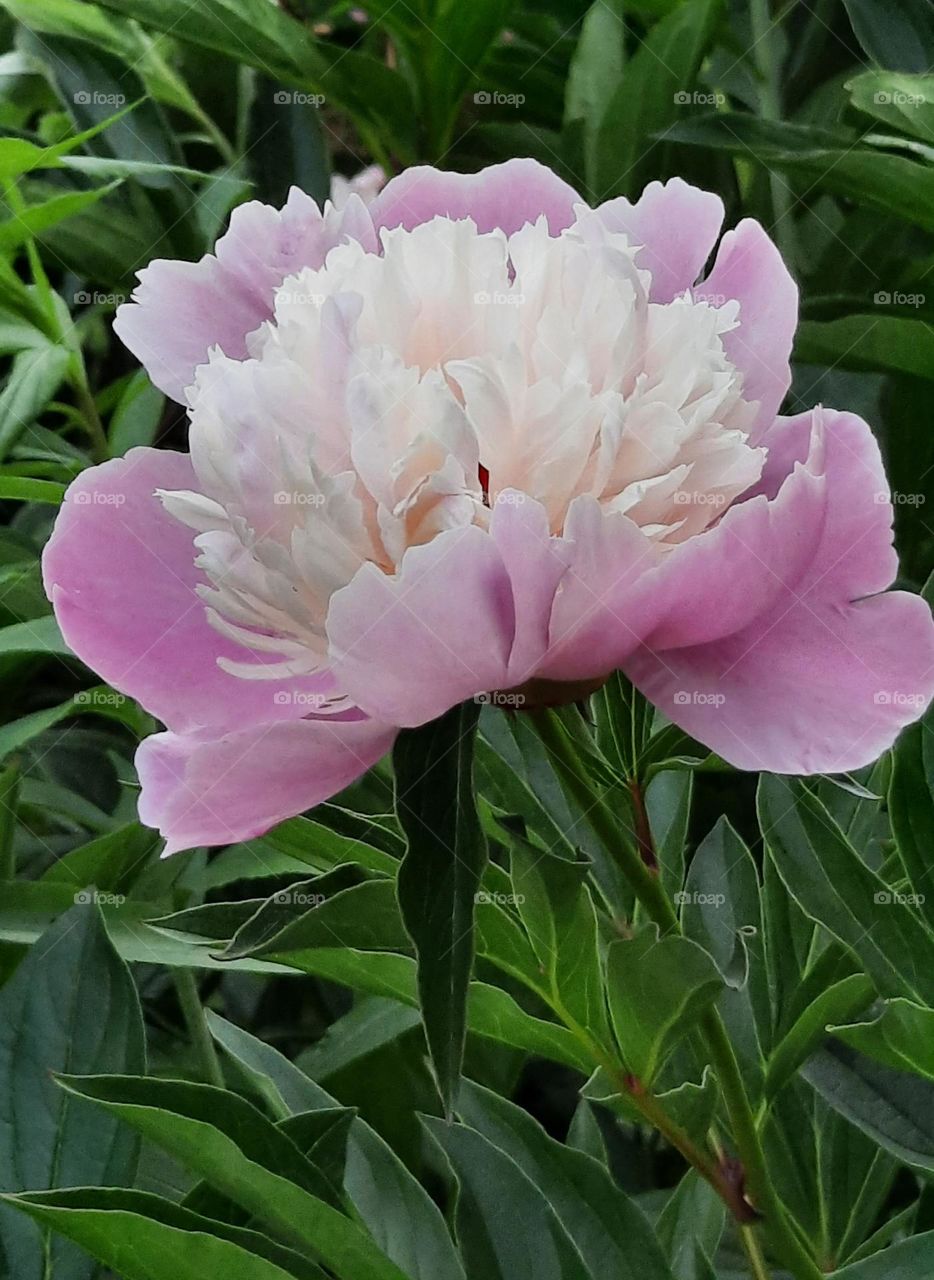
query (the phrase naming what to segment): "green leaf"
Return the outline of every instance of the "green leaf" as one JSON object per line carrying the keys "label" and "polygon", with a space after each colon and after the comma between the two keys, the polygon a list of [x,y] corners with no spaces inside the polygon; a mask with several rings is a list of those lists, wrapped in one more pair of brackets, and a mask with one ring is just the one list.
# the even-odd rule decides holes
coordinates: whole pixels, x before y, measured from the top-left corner
{"label": "green leaf", "polygon": [[918,1280],[934,1272],[934,1232],[928,1232],[912,1239],[903,1240],[868,1258],[834,1272],[834,1280]]}
{"label": "green leaf", "polygon": [[748,1071],[758,1071],[762,1050],[767,1047],[771,1034],[771,1016],[765,967],[759,881],[755,863],[748,848],[726,818],[721,818],[695,851],[683,892],[674,896],[682,901],[682,922],[685,933],[710,953],[728,984],[718,1003],[735,1047]]}
{"label": "green leaf", "polygon": [[429,725],[400,733],[393,755],[398,816],[408,842],[398,877],[398,893],[403,919],[417,953],[419,997],[431,1056],[444,1106],[450,1112],[457,1092],[465,1043],[467,993],[473,961],[475,902],[488,852],[475,806],[473,774],[473,747],[480,707],[475,703],[464,703]]}
{"label": "green leaf", "polygon": [[855,34],[866,53],[879,65],[889,69],[908,72],[923,72],[928,70],[934,57],[934,15],[925,0],[888,0],[883,7],[871,0],[843,0]]}
{"label": "green leaf", "polygon": [[92,885],[101,890],[116,891],[127,881],[132,881],[152,857],[160,843],[159,833],[134,821],[71,850],[52,864],[40,879],[44,881],[62,882],[75,890]]}
{"label": "green leaf", "polygon": [[872,982],[862,974],[853,974],[841,980],[820,993],[808,1006],[776,1046],[769,1058],[763,1092],[768,1099],[774,1097],[812,1053],[825,1041],[832,1023],[853,1016],[869,1005],[875,994]]}
{"label": "green leaf", "polygon": [[270,897],[237,931],[224,954],[225,959],[252,955],[275,955],[288,964],[290,954],[324,947],[382,951],[408,948],[408,939],[401,921],[393,883],[387,879],[374,879],[354,864],[347,864],[319,877],[293,884]]}
{"label": "green leaf", "polygon": [[712,957],[692,940],[676,935],[659,936],[657,925],[651,925],[631,939],[614,942],[608,952],[608,991],[611,1015],[619,1047],[629,1072],[647,1087],[654,1080],[667,1052],[715,1000],[723,988],[723,981]]}
{"label": "green leaf", "polygon": [[516,839],[511,852],[511,878],[519,913],[539,963],[553,1007],[560,1007],[571,1020],[599,1042],[607,1042],[608,1028],[596,914],[590,891],[585,881],[589,864],[566,862]]}
{"label": "green leaf", "polygon": [[928,379],[934,379],[934,335],[925,320],[905,319],[896,316],[856,314],[828,321],[805,321],[799,326],[795,340],[795,358],[802,362],[850,369],[891,371],[911,374]]}
{"label": "green leaf", "polygon": [[[115,954],[96,906],[75,906],[44,933],[0,992],[0,1190],[6,1192],[131,1181],[135,1169],[137,1141],[114,1120],[98,1115],[56,1086],[51,1073],[67,1069],[88,1072],[145,1070],[144,1032],[136,991],[125,965]],[[46,1280],[46,1247],[57,1280],[90,1280],[94,1267],[71,1246],[57,1240],[46,1246],[45,1232],[10,1210],[0,1210],[0,1251],[16,1280]]]}
{"label": "green leaf", "polygon": [[71,356],[65,346],[47,346],[22,351],[15,356],[0,396],[0,459],[5,458],[21,434],[45,409],[54,397],[64,378]]}
{"label": "green leaf", "polygon": [[671,1262],[677,1280],[708,1280],[710,1273],[705,1262],[716,1255],[725,1224],[725,1205],[708,1183],[692,1170],[683,1177],[663,1209],[657,1224],[657,1234]]}
{"label": "green leaf", "polygon": [[26,476],[0,475],[0,499],[19,501],[39,502],[57,506],[61,504],[65,491],[65,485],[50,480],[38,479]]}
{"label": "green leaf", "polygon": [[352,1010],[331,1024],[321,1039],[301,1056],[301,1067],[315,1080],[324,1080],[402,1036],[419,1024],[420,1018],[418,1011],[397,1001],[376,997],[367,997],[357,1001]]}
{"label": "green leaf", "polygon": [[423,1123],[450,1161],[460,1187],[457,1205],[457,1234],[471,1280],[575,1280],[591,1280],[578,1251],[561,1226],[545,1195],[511,1158],[476,1131],[463,1125],[446,1123],[431,1117],[422,1117]]}
{"label": "green leaf", "polygon": [[[344,1179],[345,1190],[377,1243],[413,1280],[463,1280],[463,1273],[440,1212],[430,1197],[381,1137],[358,1116],[351,1122]],[[210,1011],[207,1015],[210,1031],[263,1095],[270,1098],[275,1108],[295,1115],[311,1109],[329,1109],[335,1106],[334,1099],[277,1051]]]}
{"label": "green leaf", "polygon": [[[622,5],[596,0],[586,13],[570,64],[565,93],[565,126],[571,126],[580,121],[582,125],[585,165],[588,187],[597,194],[595,187],[599,127],[612,95],[624,73],[625,55],[625,29],[622,18]],[[620,679],[618,675],[611,678],[611,684]]]}
{"label": "green leaf", "polygon": [[658,156],[658,144],[648,145],[647,140],[653,137],[664,139],[683,111],[683,95],[690,96],[703,58],[712,37],[720,12],[720,0],[684,0],[654,26],[626,67],[619,86],[607,102],[595,147],[595,188],[603,197],[637,193],[651,176],[668,176]]}
{"label": "green leaf", "polygon": [[108,195],[120,185],[119,180],[93,190],[67,192],[26,207],[14,217],[0,222],[0,252],[12,253],[23,245],[31,238],[38,237],[59,223],[90,207]]}
{"label": "green leaf", "polygon": [[720,149],[768,168],[777,168],[808,180],[806,186],[823,189],[856,200],[934,232],[934,166],[862,144],[860,135],[849,129],[823,129],[813,126],[765,121],[748,114],[726,113],[678,123],[665,136],[682,143]]}
{"label": "green leaf", "polygon": [[259,1233],[200,1216],[161,1197],[138,1191],[79,1189],[59,1192],[33,1193],[7,1198],[8,1203],[33,1218],[39,1224],[70,1239],[127,1280],[204,1280],[205,1276],[224,1275],[243,1280],[325,1280],[323,1271]]}
{"label": "green leaf", "polygon": [[646,1217],[616,1184],[606,1168],[591,1157],[567,1147],[548,1136],[536,1121],[520,1108],[469,1080],[463,1089],[458,1109],[464,1121],[502,1152],[511,1157],[545,1197],[593,1276],[611,1275],[617,1280],[672,1280],[672,1275]]}
{"label": "green leaf", "polygon": [[150,381],[145,371],[140,370],[129,379],[113,412],[109,426],[109,440],[113,456],[121,456],[134,446],[148,446],[154,443],[165,404],[165,396]]}
{"label": "green leaf", "polygon": [[339,45],[316,40],[303,25],[266,0],[202,0],[194,10],[187,0],[162,0],[155,6],[148,0],[98,0],[101,5],[182,40],[253,67],[268,76],[307,91],[313,89],[324,94],[329,103],[352,112],[362,124],[394,140],[396,153],[411,159],[414,111],[407,83],[401,75],[374,58]]}
{"label": "green leaf", "polygon": [[[72,1078],[61,1082],[70,1092],[96,1102],[169,1153],[299,1249],[310,1251],[343,1280],[406,1280],[402,1272],[386,1258],[359,1226],[287,1176],[301,1168],[303,1179],[311,1167],[285,1135],[236,1095],[206,1086],[120,1077]],[[285,1165],[286,1177],[259,1161]],[[248,1127],[240,1127],[245,1107],[251,1113]],[[295,1153],[286,1157],[284,1143]]]}
{"label": "green leaf", "polygon": [[922,1170],[934,1171],[934,1084],[925,1079],[878,1064],[846,1045],[830,1041],[827,1048],[813,1057],[801,1069],[801,1074],[829,1105],[903,1163]]}
{"label": "green leaf", "polygon": [[857,954],[881,994],[893,996],[905,995],[924,1004],[934,999],[934,936],[926,929],[913,909],[861,860],[823,805],[801,783],[782,777],[765,775],[759,786],[760,822],[768,851],[789,892],[805,912]]}
{"label": "green leaf", "polygon": [[871,1058],[893,1068],[914,1073],[934,1082],[934,1011],[900,998],[883,1002],[879,1015],[875,1020],[851,1025],[837,1025],[829,1028],[837,1038]]}
{"label": "green leaf", "polygon": [[862,111],[927,142],[934,142],[934,75],[907,75],[889,71],[875,72],[871,71],[858,76],[847,84],[853,104]]}
{"label": "green leaf", "polygon": [[889,793],[889,807],[892,829],[901,859],[922,913],[930,925],[934,923],[934,894],[929,893],[930,852],[934,845],[934,747],[931,734],[934,729],[934,712],[928,712],[923,719],[904,729],[895,746]]}

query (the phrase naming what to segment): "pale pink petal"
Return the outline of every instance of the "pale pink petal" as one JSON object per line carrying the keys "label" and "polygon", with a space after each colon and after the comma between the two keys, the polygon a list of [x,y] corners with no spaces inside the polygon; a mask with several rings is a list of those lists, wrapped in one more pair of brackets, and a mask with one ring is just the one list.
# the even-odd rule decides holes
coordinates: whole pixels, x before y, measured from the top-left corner
{"label": "pale pink petal", "polygon": [[279,822],[323,802],[362,775],[390,749],[397,730],[369,720],[306,719],[269,726],[254,726],[213,740],[165,732],[149,737],[140,746],[136,759],[142,790],[139,802],[140,821],[159,830],[167,842],[165,855],[201,845],[227,844],[257,837]]}
{"label": "pale pink petal", "polygon": [[759,401],[760,407],[752,433],[752,443],[757,443],[763,432],[772,424],[791,381],[789,360],[798,316],[798,290],[777,248],[762,227],[755,221],[747,219],[723,236],[711,273],[695,292],[717,306],[734,299],[740,303],[738,327],[723,336],[723,345],[728,357],[744,375],[743,396],[748,401]]}
{"label": "pale pink petal", "polygon": [[550,536],[547,514],[542,504],[516,490],[503,490],[497,497],[492,516],[490,531],[511,584],[515,629],[504,676],[499,688],[514,688],[537,674],[549,644],[550,624],[555,594],[566,572],[570,557],[570,547],[564,539]]}
{"label": "pale pink petal", "polygon": [[72,650],[115,688],[139,700],[148,711],[176,730],[225,729],[307,714],[318,698],[334,691],[331,676],[283,680],[243,680],[218,668],[217,657],[262,663],[264,659],[223,638],[208,624],[204,606],[194,590],[204,579],[194,564],[193,532],[164,511],[155,489],[191,489],[197,486],[188,455],[140,447],[123,457],[84,471],[70,487],[43,556],[44,583],[63,634]]}
{"label": "pale pink petal", "polygon": [[332,670],[355,704],[382,721],[410,727],[431,720],[455,704],[483,691],[506,687],[509,656],[515,632],[514,604],[508,574],[492,537],[475,525],[443,532],[427,544],[407,549],[398,573],[391,578],[371,564],[361,568],[350,583],[332,596],[327,624]]}
{"label": "pale pink petal", "polygon": [[[792,773],[848,771],[870,763],[892,743],[900,728],[920,716],[934,693],[934,630],[929,607],[921,598],[901,592],[878,595],[893,579],[897,563],[891,543],[892,512],[877,446],[866,424],[853,415],[816,410],[817,426],[809,461],[825,477],[824,518],[801,575],[796,582],[783,581],[776,597],[758,618],[726,639],[681,648],[643,647],[626,662],[625,670],[649,698],[675,722],[738,767]],[[791,438],[800,436],[801,418],[784,428]],[[771,575],[770,565],[763,560],[762,574]]]}
{"label": "pale pink petal", "polygon": [[565,531],[569,564],[555,597],[549,632],[549,647],[537,675],[553,680],[582,681],[613,671],[639,645],[657,612],[657,606],[639,584],[659,562],[660,552],[633,521],[621,513],[606,513],[592,497],[578,497],[570,506]]}
{"label": "pale pink petal", "polygon": [[273,295],[284,279],[306,267],[320,267],[328,250],[348,237],[360,240],[372,252],[377,248],[371,217],[358,195],[351,195],[344,209],[324,215],[311,197],[294,187],[282,211],[256,201],[235,208],[228,231],[217,243],[215,251],[195,263],[159,259],[141,271],[132,301],[119,307],[114,324],[115,332],[145,367],[155,385],[182,404],[197,367],[207,361],[209,350],[215,345],[233,359],[247,356],[246,337],[273,315]]}
{"label": "pale pink petal", "polygon": [[665,183],[651,182],[634,204],[622,196],[599,205],[595,213],[610,231],[624,233],[632,244],[642,246],[635,261],[639,267],[650,271],[652,275],[651,301],[665,304],[696,282],[717,240],[724,217],[723,203],[718,195],[689,185],[679,178],[674,178]]}
{"label": "pale pink petal", "polygon": [[573,189],[549,169],[533,159],[519,158],[491,166],[476,174],[465,174],[443,171],[426,165],[409,168],[390,181],[370,207],[377,227],[390,228],[400,226],[410,229],[437,216],[473,220],[481,233],[499,229],[509,234],[544,215],[552,236],[574,223],[574,206],[582,200]]}

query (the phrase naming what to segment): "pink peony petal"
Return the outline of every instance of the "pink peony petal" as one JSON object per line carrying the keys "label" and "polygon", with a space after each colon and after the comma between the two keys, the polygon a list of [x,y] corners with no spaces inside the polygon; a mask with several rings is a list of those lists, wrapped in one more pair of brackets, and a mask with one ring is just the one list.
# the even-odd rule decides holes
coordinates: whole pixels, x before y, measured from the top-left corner
{"label": "pink peony petal", "polygon": [[723,202],[718,195],[691,186],[677,177],[665,183],[652,182],[644,190],[634,205],[623,196],[606,202],[596,209],[596,214],[611,231],[625,233],[632,244],[642,246],[635,263],[652,274],[651,302],[666,303],[695,284],[715,244],[724,218]]}
{"label": "pink peony petal", "polygon": [[789,359],[798,317],[798,290],[776,246],[757,222],[747,219],[723,236],[711,273],[695,292],[717,306],[734,299],[740,302],[739,327],[724,335],[724,348],[729,358],[744,375],[744,399],[761,403],[751,437],[754,444],[773,422],[791,382]]}
{"label": "pink peony petal", "polygon": [[330,676],[285,680],[244,680],[225,673],[217,664],[217,657],[260,662],[264,660],[222,637],[207,622],[204,606],[194,589],[204,579],[194,563],[193,532],[166,513],[154,489],[190,489],[196,484],[188,455],[139,447],[123,457],[84,471],[71,485],[43,556],[43,580],[65,639],[76,654],[117,689],[139,700],[147,710],[177,731],[224,730],[304,715],[335,687]]}
{"label": "pink peony petal", "polygon": [[[738,767],[789,773],[839,772],[865,766],[891,745],[900,728],[918,717],[934,693],[934,635],[929,606],[919,597],[900,592],[878,595],[893,579],[896,563],[891,541],[892,512],[878,448],[867,425],[853,415],[815,409],[815,430],[809,465],[820,469],[825,482],[823,522],[798,581],[783,580],[773,601],[753,622],[726,638],[682,648],[643,647],[626,662],[627,674],[672,720]],[[787,438],[799,437],[806,415],[781,427]],[[773,573],[769,563],[761,562],[764,576]]]}
{"label": "pink peony petal", "polygon": [[200,845],[226,844],[257,837],[279,822],[323,802],[362,775],[390,749],[397,730],[366,720],[305,719],[293,722],[247,728],[214,740],[163,732],[145,739],[135,757],[142,788],[139,804],[140,821],[159,830],[167,840],[164,856]]}
{"label": "pink peony petal", "polygon": [[311,197],[294,187],[282,211],[255,201],[239,206],[231,215],[229,231],[216,243],[215,251],[195,263],[158,259],[142,271],[132,300],[118,309],[114,331],[146,368],[154,384],[182,404],[197,367],[207,361],[209,350],[216,345],[228,356],[239,359],[247,355],[246,337],[272,316],[273,294],[286,277],[306,267],[320,267],[328,250],[348,237],[360,240],[372,252],[377,248],[371,217],[359,197],[351,194],[344,209],[324,215]]}
{"label": "pink peony petal", "polygon": [[369,563],[359,570],[351,582],[332,597],[327,625],[333,671],[354,702],[374,718],[406,727],[428,722],[456,704],[480,692],[504,687],[515,629],[514,605],[508,575],[492,537],[475,525],[441,532],[430,543],[407,550],[399,572],[391,578]]}
{"label": "pink peony petal", "polygon": [[573,189],[549,169],[533,159],[519,158],[491,166],[476,174],[465,174],[442,171],[426,165],[409,168],[389,182],[371,207],[377,227],[410,229],[437,216],[459,219],[472,218],[481,233],[499,228],[509,234],[545,214],[551,234],[556,235],[575,221],[574,206],[582,201]]}

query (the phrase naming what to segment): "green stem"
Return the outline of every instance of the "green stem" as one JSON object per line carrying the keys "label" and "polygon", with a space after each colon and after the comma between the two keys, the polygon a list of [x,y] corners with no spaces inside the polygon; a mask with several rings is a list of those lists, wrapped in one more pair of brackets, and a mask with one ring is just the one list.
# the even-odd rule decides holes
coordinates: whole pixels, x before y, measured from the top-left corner
{"label": "green stem", "polygon": [[[768,0],[751,0],[750,7],[754,57],[759,75],[759,107],[762,118],[768,121],[779,122],[783,117],[778,68],[773,47],[773,27]],[[782,176],[769,168],[769,183],[775,220],[774,227],[775,236],[787,264],[793,272],[797,259],[797,246],[792,211],[794,203],[791,190]]]}
{"label": "green stem", "polygon": [[749,1262],[751,1273],[755,1280],[770,1280],[768,1268],[762,1252],[759,1240],[754,1229],[748,1225],[740,1228],[740,1239]]}
{"label": "green stem", "polygon": [[95,462],[106,461],[110,456],[110,445],[94,399],[89,386],[83,360],[79,355],[74,359],[72,382],[82,419],[92,444],[92,452]]}
{"label": "green stem", "polygon": [[[754,1116],[733,1048],[719,1013],[713,1008],[702,1018],[701,1029],[719,1082],[730,1121],[734,1144],[741,1161],[745,1185],[740,1188],[742,1205],[749,1203],[763,1216],[763,1223],[775,1254],[798,1280],[823,1280],[823,1274],[800,1242],[771,1183]],[[604,799],[595,795],[575,750],[558,717],[552,711],[532,712],[537,729],[552,760],[558,766],[571,794],[580,802],[592,826],[629,881],[646,912],[663,933],[681,931],[677,915],[656,874],[646,866],[634,844],[620,839],[618,828]],[[735,1214],[735,1195],[731,1203]]]}
{"label": "green stem", "polygon": [[211,1035],[207,1026],[194,973],[191,969],[179,968],[173,970],[173,977],[182,1011],[191,1040],[201,1065],[202,1072],[207,1082],[220,1088],[225,1088],[225,1080]]}

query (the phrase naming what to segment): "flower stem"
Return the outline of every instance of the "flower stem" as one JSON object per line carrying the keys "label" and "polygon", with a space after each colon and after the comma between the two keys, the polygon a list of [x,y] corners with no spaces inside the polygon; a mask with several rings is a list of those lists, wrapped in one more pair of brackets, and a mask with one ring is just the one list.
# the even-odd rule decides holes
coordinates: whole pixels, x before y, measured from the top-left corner
{"label": "flower stem", "polygon": [[[798,1239],[770,1179],[755,1120],[733,1047],[717,1009],[710,1009],[701,1021],[701,1030],[724,1098],[736,1150],[741,1160],[740,1178],[733,1195],[725,1194],[723,1184],[731,1182],[721,1161],[721,1185],[715,1184],[742,1226],[749,1227],[749,1212],[759,1213],[774,1253],[798,1280],[822,1280],[823,1273]],[[604,797],[596,795],[570,738],[552,711],[533,712],[534,722],[549,755],[574,798],[579,801],[591,825],[628,880],[643,908],[663,933],[680,932],[679,919],[656,873],[647,866],[636,843],[621,839],[619,828]]]}
{"label": "flower stem", "polygon": [[223,1072],[218,1059],[213,1040],[206,1023],[197,985],[193,971],[185,968],[177,968],[172,973],[181,1008],[192,1043],[201,1065],[202,1073],[206,1082],[220,1088],[226,1088]]}

